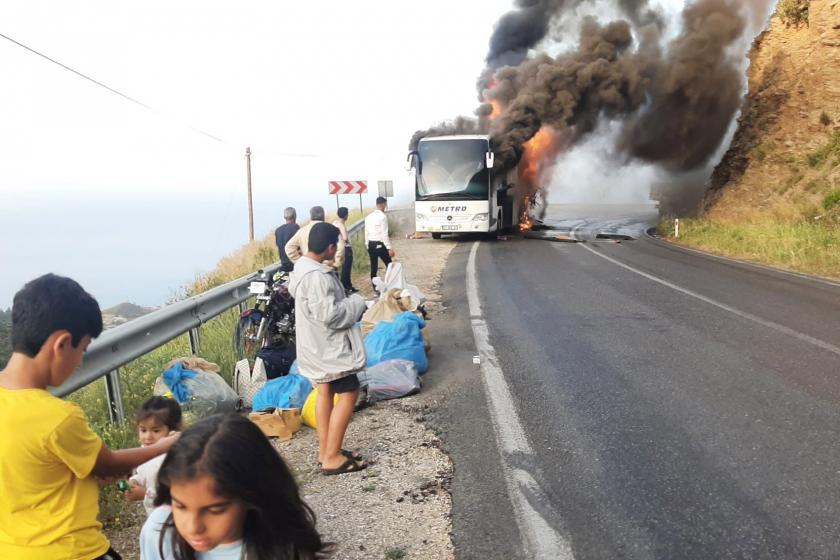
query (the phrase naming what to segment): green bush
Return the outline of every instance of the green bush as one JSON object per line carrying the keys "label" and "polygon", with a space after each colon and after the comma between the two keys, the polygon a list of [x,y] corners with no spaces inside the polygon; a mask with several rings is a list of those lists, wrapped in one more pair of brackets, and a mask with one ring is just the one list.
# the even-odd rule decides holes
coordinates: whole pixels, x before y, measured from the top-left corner
{"label": "green bush", "polygon": [[833,190],[826,195],[823,201],[823,208],[826,210],[830,210],[835,207],[840,205],[840,190]]}
{"label": "green bush", "polygon": [[808,164],[812,167],[817,167],[828,161],[833,165],[840,164],[840,131],[837,131],[829,141],[806,156]]}
{"label": "green bush", "polygon": [[11,309],[6,310],[0,309],[0,369],[4,368],[11,354]]}
{"label": "green bush", "polygon": [[810,0],[779,0],[777,11],[781,19],[786,25],[791,26],[808,25],[809,21],[809,10]]}

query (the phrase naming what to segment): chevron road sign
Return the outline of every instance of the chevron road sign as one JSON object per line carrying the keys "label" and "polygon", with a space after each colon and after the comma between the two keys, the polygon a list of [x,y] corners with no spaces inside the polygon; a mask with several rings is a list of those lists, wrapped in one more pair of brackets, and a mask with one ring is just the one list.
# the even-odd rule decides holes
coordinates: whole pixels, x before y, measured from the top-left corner
{"label": "chevron road sign", "polygon": [[346,194],[362,194],[367,193],[367,181],[329,181],[328,184],[329,190],[329,194],[333,195]]}

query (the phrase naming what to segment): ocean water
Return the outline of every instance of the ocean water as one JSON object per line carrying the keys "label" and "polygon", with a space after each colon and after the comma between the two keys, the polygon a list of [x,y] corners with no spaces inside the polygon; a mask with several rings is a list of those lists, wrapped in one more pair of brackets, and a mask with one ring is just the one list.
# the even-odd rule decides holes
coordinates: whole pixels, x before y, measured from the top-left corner
{"label": "ocean water", "polygon": [[[0,308],[10,307],[14,293],[27,281],[48,271],[74,278],[97,299],[103,308],[127,301],[146,306],[163,305],[199,274],[212,270],[220,259],[248,241],[247,197],[244,187],[235,191],[185,193],[164,191],[100,192],[36,191],[16,191],[0,188]],[[290,193],[267,189],[254,195],[255,235],[259,238],[269,233],[282,222],[283,207],[297,207],[299,219],[307,217],[310,205],[322,204],[328,212],[335,210],[335,198],[308,191]],[[347,196],[342,199],[342,206],[357,207],[360,199]],[[372,206],[374,195],[365,195],[364,206]]]}

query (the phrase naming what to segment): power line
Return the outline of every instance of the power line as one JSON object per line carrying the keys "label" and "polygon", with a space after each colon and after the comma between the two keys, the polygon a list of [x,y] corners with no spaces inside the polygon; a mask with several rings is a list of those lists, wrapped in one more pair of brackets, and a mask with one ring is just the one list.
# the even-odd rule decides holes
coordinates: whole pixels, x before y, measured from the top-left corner
{"label": "power line", "polygon": [[[149,105],[114,88],[66,65],[10,37],[4,34],[0,33],[0,37],[7,40],[16,45],[78,76],[121,97],[126,100],[139,106],[156,114],[163,115],[160,111]],[[300,153],[270,150],[261,150],[261,152],[268,153],[284,157],[311,158],[320,158],[321,154]],[[181,121],[184,126],[197,133],[223,144],[232,145],[231,143],[210,133],[204,131],[185,122]]]}
{"label": "power line", "polygon": [[[0,33],[0,37],[9,41],[25,49],[30,52],[47,60],[74,74],[99,86],[127,100],[152,112],[159,112],[152,107],[101,82],[54,59],[14,39],[4,34]],[[203,135],[221,143],[227,143],[218,137],[189,125],[186,125],[193,131]]]}

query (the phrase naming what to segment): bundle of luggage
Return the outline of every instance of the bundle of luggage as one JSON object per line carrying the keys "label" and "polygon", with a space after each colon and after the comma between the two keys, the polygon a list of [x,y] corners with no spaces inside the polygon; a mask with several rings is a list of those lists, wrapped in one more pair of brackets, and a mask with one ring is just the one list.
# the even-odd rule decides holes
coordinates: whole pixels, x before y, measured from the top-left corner
{"label": "bundle of luggage", "polygon": [[[383,400],[403,397],[418,392],[421,387],[420,375],[428,370],[427,352],[431,348],[424,331],[425,323],[424,296],[418,288],[406,282],[402,263],[390,263],[384,278],[377,283],[378,299],[368,303],[369,308],[360,321],[367,357],[367,368],[359,377],[367,403],[373,403]],[[267,346],[259,351],[253,365],[245,358],[236,364],[234,376],[234,388],[239,395],[241,407],[250,408],[255,412],[267,411],[276,415],[285,410],[300,409],[303,424],[315,427],[314,401],[315,392],[310,382],[297,371],[294,343],[287,343]],[[294,303],[289,296],[289,302],[293,310]]]}

